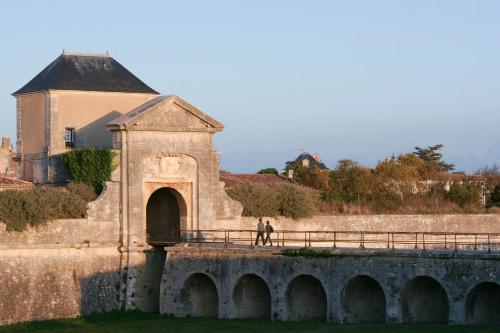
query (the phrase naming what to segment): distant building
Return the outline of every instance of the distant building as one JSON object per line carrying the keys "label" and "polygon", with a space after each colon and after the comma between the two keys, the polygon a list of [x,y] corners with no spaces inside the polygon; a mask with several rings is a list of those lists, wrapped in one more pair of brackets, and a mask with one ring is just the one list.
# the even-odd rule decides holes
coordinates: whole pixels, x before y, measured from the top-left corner
{"label": "distant building", "polygon": [[2,137],[2,142],[0,148],[0,174],[3,175],[16,176],[16,163],[14,160],[15,154],[12,149],[11,143],[10,142],[10,138],[6,137]]}
{"label": "distant building", "polygon": [[74,148],[97,147],[113,147],[112,133],[104,126],[110,121],[156,97],[159,93],[148,86],[110,56],[106,54],[85,54],[64,52],[23,87],[14,93],[17,105],[17,137],[16,148],[19,167],[18,177],[36,183],[57,182],[66,180],[56,156]]}
{"label": "distant building", "polygon": [[286,175],[288,179],[293,179],[293,169],[296,165],[308,168],[311,167],[316,166],[323,170],[329,170],[325,164],[321,162],[321,158],[319,154],[314,154],[312,155],[306,152],[299,155],[294,161],[290,161],[286,162],[286,166],[282,173]]}

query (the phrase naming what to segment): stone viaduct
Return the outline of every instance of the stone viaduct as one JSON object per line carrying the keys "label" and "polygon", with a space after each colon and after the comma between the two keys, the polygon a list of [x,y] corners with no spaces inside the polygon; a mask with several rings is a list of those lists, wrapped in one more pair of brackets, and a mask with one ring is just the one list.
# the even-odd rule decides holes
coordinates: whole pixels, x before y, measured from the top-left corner
{"label": "stone viaduct", "polygon": [[330,258],[287,257],[272,251],[260,250],[253,251],[228,249],[186,248],[168,251],[161,284],[160,301],[160,312],[180,316],[210,316],[222,318],[253,318],[283,320],[302,320],[313,319],[344,323],[422,323],[487,324],[500,323],[500,255],[486,254],[475,255],[440,253],[425,255],[409,252],[359,251],[349,250],[338,252]]}

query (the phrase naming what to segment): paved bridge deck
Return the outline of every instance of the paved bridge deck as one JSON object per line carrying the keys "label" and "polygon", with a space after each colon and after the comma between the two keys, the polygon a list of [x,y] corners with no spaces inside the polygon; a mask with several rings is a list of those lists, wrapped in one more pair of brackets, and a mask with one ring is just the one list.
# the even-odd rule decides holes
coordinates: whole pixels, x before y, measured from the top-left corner
{"label": "paved bridge deck", "polygon": [[174,246],[166,248],[167,252],[178,251],[185,251],[188,255],[194,249],[208,254],[212,252],[219,255],[223,253],[229,254],[252,255],[262,256],[269,255],[281,255],[293,257],[317,257],[314,253],[309,255],[295,254],[297,255],[287,254],[287,250],[297,250],[306,249],[319,252],[324,256],[340,257],[345,256],[377,256],[400,257],[415,257],[449,259],[474,259],[479,260],[483,259],[492,260],[500,260],[500,251],[496,251],[465,249],[457,250],[452,248],[448,249],[436,248],[419,249],[407,248],[369,248],[349,247],[337,248],[317,246],[259,246],[230,243],[209,242],[207,243],[186,243],[178,243]]}
{"label": "paved bridge deck", "polygon": [[[278,230],[269,235],[271,240],[268,245],[272,244],[277,247],[285,248],[308,247],[329,248],[333,249],[344,248],[350,249],[354,248],[367,249],[387,249],[393,251],[402,249],[406,250],[435,251],[500,252],[500,233],[460,233],[438,232],[395,232],[373,231],[326,231],[310,230],[306,231]],[[254,247],[263,243],[263,239],[259,240],[255,230],[219,229],[221,230],[208,230],[182,231],[180,237],[184,243],[195,244],[221,244],[226,247]]]}

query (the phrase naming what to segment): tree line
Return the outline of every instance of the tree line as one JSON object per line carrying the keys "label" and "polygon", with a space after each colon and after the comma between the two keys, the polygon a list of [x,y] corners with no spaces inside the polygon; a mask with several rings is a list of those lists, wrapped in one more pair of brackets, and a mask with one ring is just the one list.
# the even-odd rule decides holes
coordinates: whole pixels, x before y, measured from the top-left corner
{"label": "tree line", "polygon": [[[442,144],[422,148],[417,146],[412,153],[405,153],[382,160],[373,168],[366,167],[353,160],[346,159],[340,160],[333,170],[326,169],[318,163],[309,163],[308,167],[297,161],[287,163],[287,169],[293,176],[290,180],[293,184],[314,190],[316,212],[331,214],[404,214],[457,213],[481,213],[487,211],[497,211],[500,206],[500,168],[496,165],[482,168],[477,171],[477,175],[469,176],[463,173],[450,173],[456,168],[453,164],[443,161]],[[258,173],[277,173],[276,169],[267,167]]]}

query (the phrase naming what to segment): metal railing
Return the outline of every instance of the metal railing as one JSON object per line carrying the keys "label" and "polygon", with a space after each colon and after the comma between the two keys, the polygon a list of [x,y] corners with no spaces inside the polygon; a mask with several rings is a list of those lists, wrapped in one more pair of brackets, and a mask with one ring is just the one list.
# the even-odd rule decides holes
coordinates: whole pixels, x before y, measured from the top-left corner
{"label": "metal railing", "polygon": [[[452,250],[485,251],[489,252],[500,251],[500,233],[460,233],[438,232],[388,232],[366,231],[326,231],[310,230],[306,231],[286,230],[276,230],[270,235],[274,246],[285,247],[328,247],[333,249],[342,248],[381,249],[419,249],[423,251],[430,250]],[[218,243],[228,247],[232,245],[244,245],[255,246],[257,232],[253,230],[227,229],[214,229],[210,230],[181,230],[181,241],[189,243]]]}

